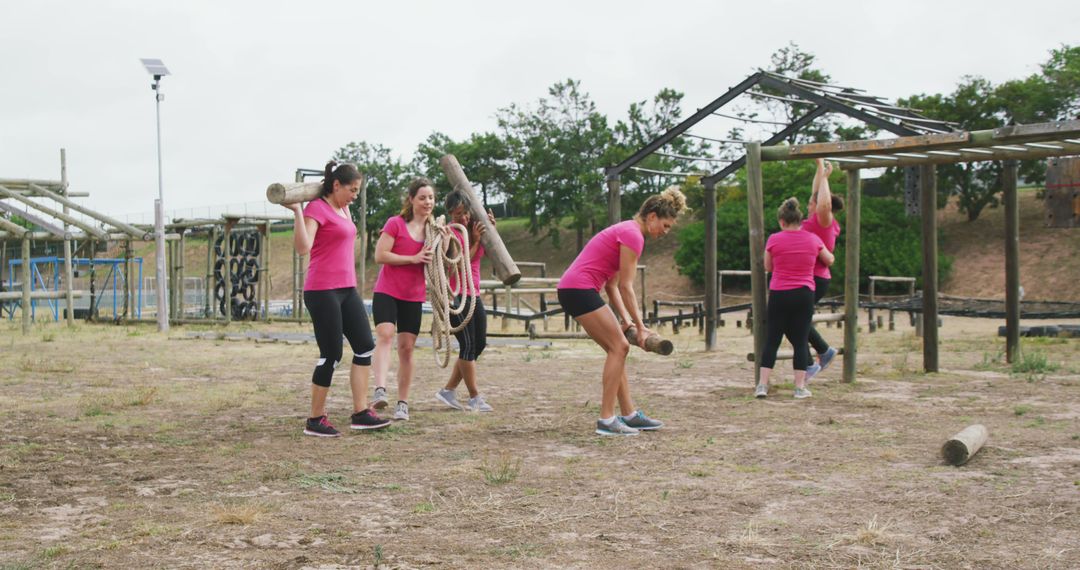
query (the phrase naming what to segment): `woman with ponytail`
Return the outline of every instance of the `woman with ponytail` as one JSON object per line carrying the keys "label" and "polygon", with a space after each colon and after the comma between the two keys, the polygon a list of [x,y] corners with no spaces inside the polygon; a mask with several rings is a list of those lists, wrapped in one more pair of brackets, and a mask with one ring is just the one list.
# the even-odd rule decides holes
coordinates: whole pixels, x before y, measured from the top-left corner
{"label": "woman with ponytail", "polygon": [[[822,159],[817,159],[817,168],[812,187],[812,193],[808,206],[808,216],[802,223],[802,229],[820,237],[828,250],[834,252],[837,239],[841,231],[840,226],[834,215],[842,210],[844,203],[840,197],[831,193],[828,179],[833,169],[832,164]],[[809,332],[809,343],[818,355],[818,362],[810,365],[807,369],[806,380],[809,381],[812,377],[828,368],[838,353],[836,349],[831,347],[812,325]],[[815,304],[827,294],[831,280],[830,268],[819,261],[814,266]]]}
{"label": "woman with ponytail", "polygon": [[[579,323],[589,335],[606,353],[602,376],[602,391],[600,417],[597,422],[596,433],[600,435],[638,435],[639,430],[654,430],[663,427],[662,422],[649,418],[635,406],[630,396],[625,366],[629,345],[624,331],[634,326],[639,346],[644,346],[645,340],[652,332],[646,328],[639,313],[633,283],[645,236],[657,238],[667,234],[686,205],[685,195],[674,186],[646,199],[633,219],[612,225],[593,236],[558,282],[558,298],[563,309]],[[605,289],[610,307],[605,304],[599,293],[601,288]],[[614,415],[617,401],[622,415]]]}
{"label": "woman with ponytail", "polygon": [[424,245],[429,222],[435,205],[434,184],[428,179],[419,177],[410,182],[401,213],[387,220],[376,243],[374,257],[376,263],[382,264],[373,293],[373,308],[376,336],[374,359],[375,369],[375,383],[374,408],[381,409],[389,404],[386,389],[391,349],[395,339],[398,356],[398,399],[393,420],[409,420],[408,395],[414,370],[413,355],[422,319],[422,305],[426,298],[424,266],[432,260],[432,251]]}
{"label": "woman with ponytail", "polygon": [[310,315],[320,354],[312,378],[312,396],[311,411],[304,430],[305,435],[324,437],[336,437],[341,435],[328,420],[325,405],[334,370],[342,358],[343,336],[348,339],[353,352],[350,380],[354,411],[351,418],[351,428],[357,430],[385,428],[390,422],[381,419],[367,406],[367,390],[371,356],[375,346],[363,303],[356,291],[354,256],[356,229],[348,209],[360,190],[362,176],[354,165],[332,161],[326,165],[321,197],[309,203],[302,210],[300,204],[285,205],[294,212],[294,248],[299,255],[311,254],[304,285],[304,302]]}
{"label": "woman with ponytail", "polygon": [[793,197],[786,200],[778,210],[778,220],[782,230],[769,237],[764,254],[765,269],[772,273],[767,308],[767,330],[766,341],[761,360],[760,381],[755,390],[755,397],[762,398],[767,397],[769,380],[781,341],[785,335],[794,347],[794,361],[795,399],[809,398],[812,394],[805,386],[806,370],[810,360],[808,338],[812,320],[815,288],[814,265],[819,262],[829,267],[833,262],[833,256],[819,236],[801,229],[802,215],[798,200]]}

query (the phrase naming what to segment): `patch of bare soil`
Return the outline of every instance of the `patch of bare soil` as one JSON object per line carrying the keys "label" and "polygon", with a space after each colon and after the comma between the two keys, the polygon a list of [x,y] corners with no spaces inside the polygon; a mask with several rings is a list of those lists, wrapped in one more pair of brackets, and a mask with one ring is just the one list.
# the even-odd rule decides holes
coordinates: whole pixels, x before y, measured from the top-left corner
{"label": "patch of bare soil", "polygon": [[[1004,299],[1005,277],[1005,236],[1004,207],[986,208],[977,220],[969,222],[964,214],[959,213],[954,202],[939,214],[940,231],[942,235],[941,253],[954,257],[952,276],[943,284],[942,292],[952,295],[980,298]],[[1048,228],[1045,224],[1044,201],[1037,199],[1035,189],[1025,189],[1019,194],[1020,216],[1020,280],[1025,292],[1025,299],[1067,301],[1080,301],[1080,258],[1075,252],[1080,251],[1080,228]]]}
{"label": "patch of bare soil", "polygon": [[[720,350],[703,353],[701,339],[683,331],[670,358],[633,351],[628,370],[632,391],[642,409],[668,423],[661,431],[628,438],[594,436],[602,353],[588,341],[557,341],[550,349],[492,346],[480,361],[482,389],[497,411],[484,415],[444,409],[432,397],[448,375],[421,351],[412,400],[412,420],[383,431],[327,440],[301,436],[315,345],[184,338],[206,328],[176,327],[169,337],[144,327],[38,325],[25,338],[8,322],[0,327],[0,568],[589,568],[1080,568],[1080,385],[1078,341],[1025,339],[1024,354],[1047,361],[1029,373],[1012,373],[1002,360],[995,322],[945,318],[940,374],[920,373],[921,342],[910,329],[862,335],[857,384],[839,384],[840,362],[812,383],[813,399],[795,401],[789,385],[778,385],[767,400],[752,399],[751,338],[744,329],[719,328]],[[938,450],[947,437],[973,422],[987,425],[991,439],[969,464],[958,468],[942,464]],[[331,390],[331,420],[346,428],[350,402],[343,369]],[[261,325],[249,330],[307,332],[307,325]],[[778,367],[778,382],[791,377],[785,365]],[[838,329],[824,329],[826,337],[839,342]]]}

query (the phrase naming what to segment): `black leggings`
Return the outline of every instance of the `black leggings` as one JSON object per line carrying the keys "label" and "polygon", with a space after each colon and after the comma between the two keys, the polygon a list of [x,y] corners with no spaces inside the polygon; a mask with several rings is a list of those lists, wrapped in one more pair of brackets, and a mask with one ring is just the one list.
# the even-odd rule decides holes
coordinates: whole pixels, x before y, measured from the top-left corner
{"label": "black leggings", "polygon": [[778,349],[785,335],[794,347],[794,370],[806,370],[810,360],[808,337],[813,313],[814,293],[807,286],[792,290],[770,291],[767,308],[767,335],[761,367],[774,369]]}
{"label": "black leggings", "polygon": [[354,354],[352,363],[361,366],[370,366],[372,353],[375,346],[369,321],[362,301],[353,286],[332,290],[304,291],[304,301],[311,317],[320,356],[312,377],[313,384],[324,387],[330,387],[335,366],[341,361],[343,349],[343,334],[348,339]]}
{"label": "black leggings", "polygon": [[[828,343],[817,331],[811,323],[809,331],[809,342],[817,354],[824,354],[830,347]],[[831,280],[815,276],[814,279],[815,284],[814,301],[815,305],[826,296]]]}
{"label": "black leggings", "polygon": [[[487,326],[485,309],[480,297],[469,297],[468,300],[475,300],[476,306],[471,319],[455,336],[459,344],[459,359],[465,361],[475,361],[486,347],[486,334]],[[459,315],[450,314],[450,325],[457,328],[468,309],[466,304],[466,309]],[[460,295],[455,302],[455,307],[461,303]]]}

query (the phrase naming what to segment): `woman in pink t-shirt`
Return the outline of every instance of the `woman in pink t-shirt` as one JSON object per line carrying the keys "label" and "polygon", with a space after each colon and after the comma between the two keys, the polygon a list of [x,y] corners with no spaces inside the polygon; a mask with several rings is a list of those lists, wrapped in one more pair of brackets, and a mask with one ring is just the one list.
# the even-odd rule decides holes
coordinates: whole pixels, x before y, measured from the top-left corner
{"label": "woman in pink t-shirt", "polygon": [[356,291],[356,275],[354,265],[354,250],[356,231],[348,207],[356,198],[362,182],[362,176],[353,164],[330,162],[326,165],[322,196],[301,209],[300,203],[285,205],[294,212],[294,248],[299,255],[311,254],[304,285],[304,302],[311,317],[320,356],[313,373],[311,414],[306,423],[304,433],[311,436],[336,437],[341,435],[328,421],[325,404],[335,367],[342,358],[344,335],[348,340],[354,353],[350,370],[350,380],[354,409],[351,419],[351,428],[359,430],[384,428],[390,423],[377,416],[367,405],[367,387],[374,342],[363,303]]}
{"label": "woman in pink t-shirt", "polygon": [[[677,187],[671,187],[646,199],[633,219],[612,225],[592,237],[559,281],[557,292],[561,307],[580,324],[590,336],[607,353],[602,375],[602,393],[600,415],[595,432],[600,435],[637,435],[640,430],[658,430],[664,423],[649,418],[634,406],[630,396],[624,362],[630,349],[624,331],[635,326],[639,345],[644,346],[645,339],[653,333],[646,328],[638,311],[633,284],[638,260],[643,250],[645,235],[656,238],[667,234],[679,215],[686,207],[685,197]],[[601,288],[605,288],[611,308],[605,305],[599,294]],[[622,416],[614,415],[617,400]],[[622,320],[622,326],[616,319],[616,313]]]}
{"label": "woman in pink t-shirt", "polygon": [[375,382],[374,407],[380,409],[388,404],[386,386],[392,345],[396,335],[398,359],[398,399],[393,418],[399,420],[409,420],[408,395],[414,369],[413,354],[422,319],[422,305],[426,298],[424,266],[432,260],[432,252],[425,245],[426,231],[435,203],[434,185],[430,180],[420,177],[410,182],[401,213],[387,220],[376,243],[374,257],[376,263],[382,264],[373,293],[373,309],[376,339],[374,358]]}
{"label": "woman in pink t-shirt", "polygon": [[782,230],[770,236],[767,242],[764,257],[765,270],[772,272],[767,310],[767,330],[766,341],[761,360],[760,381],[755,390],[755,397],[762,398],[767,397],[769,377],[775,364],[778,348],[784,336],[793,344],[794,353],[795,398],[802,399],[811,395],[805,384],[806,369],[810,361],[808,335],[813,313],[814,297],[813,267],[819,261],[827,266],[832,264],[833,256],[818,236],[801,230],[802,213],[797,198],[789,198],[779,208],[777,217]]}
{"label": "woman in pink t-shirt", "polygon": [[[812,187],[812,192],[808,207],[808,216],[802,223],[802,229],[820,237],[829,251],[834,253],[837,238],[842,230],[834,214],[843,210],[843,200],[830,192],[828,178],[833,169],[832,164],[817,158],[817,169]],[[831,363],[839,351],[831,347],[828,343],[812,325],[809,332],[809,342],[818,356],[818,362],[808,366],[806,378],[807,382],[818,373],[824,371]],[[825,297],[831,282],[831,274],[828,266],[818,262],[814,269],[815,295],[815,304]]]}
{"label": "woman in pink t-shirt", "polygon": [[[447,383],[435,396],[438,401],[455,409],[490,413],[493,409],[479,392],[477,381],[477,359],[486,347],[487,319],[479,288],[481,259],[486,251],[480,242],[487,228],[484,224],[471,219],[471,201],[461,190],[455,189],[445,198],[445,207],[453,223],[461,224],[468,229],[471,266],[470,270],[473,288],[465,291],[466,281],[458,276],[450,276],[450,289],[457,289],[460,281],[461,293],[454,302],[455,307],[464,307],[462,314],[450,314],[450,325],[458,328],[470,305],[475,304],[471,319],[455,335],[459,345],[459,354]],[[466,404],[460,403],[456,397],[456,388],[463,380],[470,397]],[[464,246],[464,238],[455,230],[451,230],[459,243]],[[494,225],[494,215],[489,210],[488,219]]]}

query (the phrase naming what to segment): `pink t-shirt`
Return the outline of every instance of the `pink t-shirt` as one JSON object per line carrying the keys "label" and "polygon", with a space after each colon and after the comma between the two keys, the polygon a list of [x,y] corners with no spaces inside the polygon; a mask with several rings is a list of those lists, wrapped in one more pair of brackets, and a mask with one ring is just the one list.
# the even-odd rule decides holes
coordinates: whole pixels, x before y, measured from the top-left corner
{"label": "pink t-shirt", "polygon": [[766,245],[766,251],[770,253],[773,261],[773,270],[769,289],[777,291],[791,290],[805,286],[814,291],[813,271],[819,251],[825,248],[824,242],[815,234],[805,231],[781,231],[770,235]]}
{"label": "pink t-shirt", "polygon": [[[375,293],[382,293],[403,301],[422,302],[426,299],[426,284],[424,274],[424,264],[416,263],[404,265],[395,265],[385,264],[381,267],[374,290]],[[419,253],[423,248],[425,242],[416,240],[408,233],[407,222],[399,214],[388,219],[381,232],[395,239],[391,252],[398,255],[409,256]]]}
{"label": "pink t-shirt", "polygon": [[[820,225],[816,213],[812,213],[802,224],[802,230],[812,233],[820,238],[829,252],[834,252],[837,239],[841,231],[840,226],[834,215],[831,225],[827,227]],[[814,272],[814,276],[825,279],[831,279],[831,273],[829,267],[819,260],[815,263]]]}
{"label": "pink t-shirt", "polygon": [[561,289],[593,289],[599,292],[608,280],[618,273],[619,269],[621,245],[626,245],[640,257],[644,246],[644,236],[636,220],[627,220],[608,227],[592,237],[560,279],[557,287]]}
{"label": "pink t-shirt", "polygon": [[304,283],[304,291],[329,290],[356,286],[356,275],[354,263],[354,251],[356,236],[356,228],[352,221],[341,216],[327,202],[320,198],[308,203],[303,212],[304,217],[314,219],[319,225],[315,234],[310,254],[310,260]]}
{"label": "pink t-shirt", "polygon": [[[473,290],[466,292],[463,294],[475,296],[479,294],[480,270],[481,259],[485,253],[484,245],[479,245],[475,254],[470,260],[473,286]],[[455,229],[451,227],[451,231],[460,244],[464,245],[464,240],[460,233]],[[450,276],[449,284],[451,289],[456,289],[457,285],[457,280],[456,276]]]}

